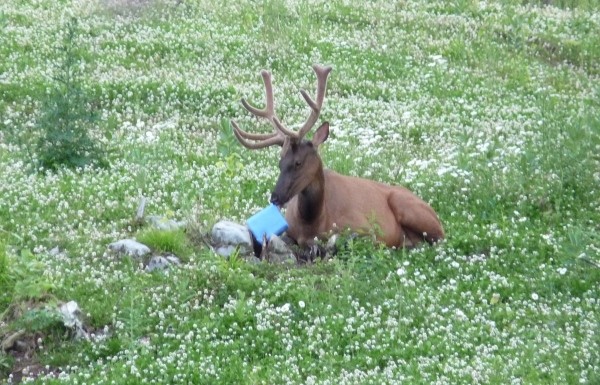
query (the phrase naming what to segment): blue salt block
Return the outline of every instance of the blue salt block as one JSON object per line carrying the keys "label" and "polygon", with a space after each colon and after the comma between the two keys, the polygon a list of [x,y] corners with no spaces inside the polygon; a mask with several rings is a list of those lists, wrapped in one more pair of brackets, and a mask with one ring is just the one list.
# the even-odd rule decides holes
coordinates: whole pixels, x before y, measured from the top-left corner
{"label": "blue salt block", "polygon": [[264,236],[266,236],[268,242],[272,235],[280,235],[288,229],[288,225],[284,217],[282,216],[278,207],[272,204],[271,204],[252,216],[247,221],[247,226],[255,238],[261,244]]}

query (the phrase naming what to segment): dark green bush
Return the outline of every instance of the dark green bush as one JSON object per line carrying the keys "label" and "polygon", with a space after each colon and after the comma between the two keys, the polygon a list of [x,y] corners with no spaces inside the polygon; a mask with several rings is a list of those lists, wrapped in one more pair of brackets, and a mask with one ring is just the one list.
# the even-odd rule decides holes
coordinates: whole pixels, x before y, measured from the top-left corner
{"label": "dark green bush", "polygon": [[58,64],[55,70],[50,90],[43,98],[41,115],[37,121],[36,127],[42,134],[37,143],[36,149],[40,165],[46,169],[56,169],[63,166],[73,168],[91,165],[104,165],[103,154],[98,144],[90,135],[91,130],[98,121],[98,113],[93,107],[93,100],[83,87],[82,76],[82,59],[81,50],[78,44],[78,25],[77,20],[73,18],[65,25],[65,34],[60,46]]}

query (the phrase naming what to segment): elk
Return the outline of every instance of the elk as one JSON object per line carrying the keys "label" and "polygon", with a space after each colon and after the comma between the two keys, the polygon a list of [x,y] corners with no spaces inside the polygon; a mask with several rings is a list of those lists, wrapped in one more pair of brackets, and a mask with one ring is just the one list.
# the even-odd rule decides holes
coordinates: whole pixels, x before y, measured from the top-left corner
{"label": "elk", "polygon": [[265,70],[261,71],[266,93],[266,105],[262,110],[253,106],[244,99],[240,100],[243,107],[256,117],[266,119],[274,129],[272,133],[250,133],[243,130],[232,120],[233,132],[239,142],[248,149],[259,149],[275,145],[282,146],[279,163],[280,173],[270,199],[272,203],[280,207],[286,206],[285,216],[289,226],[287,235],[301,246],[314,246],[314,240],[329,233],[348,229],[354,233],[373,233],[379,241],[390,247],[413,247],[425,241],[431,244],[444,238],[444,231],[436,213],[429,205],[406,188],[389,185],[370,180],[342,175],[324,168],[317,148],[328,139],[329,123],[325,122],[317,128],[311,140],[303,139],[318,120],[325,98],[327,79],[332,69],[328,66],[313,65],[317,80],[317,90],[316,99],[312,99],[305,90],[299,91],[311,110],[307,119],[298,131],[290,130],[280,121],[275,112],[271,74]]}

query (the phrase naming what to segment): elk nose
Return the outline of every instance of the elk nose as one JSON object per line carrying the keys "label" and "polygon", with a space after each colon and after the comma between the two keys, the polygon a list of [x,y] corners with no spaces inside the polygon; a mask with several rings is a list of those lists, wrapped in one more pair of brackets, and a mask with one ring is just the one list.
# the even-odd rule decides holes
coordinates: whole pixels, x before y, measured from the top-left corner
{"label": "elk nose", "polygon": [[274,192],[273,191],[270,198],[270,202],[275,205],[279,207],[280,207],[281,204],[279,196]]}

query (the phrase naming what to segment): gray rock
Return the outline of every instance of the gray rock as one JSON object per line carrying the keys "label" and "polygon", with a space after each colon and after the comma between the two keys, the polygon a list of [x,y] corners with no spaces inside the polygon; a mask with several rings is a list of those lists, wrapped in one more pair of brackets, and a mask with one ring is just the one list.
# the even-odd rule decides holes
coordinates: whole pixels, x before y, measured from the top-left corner
{"label": "gray rock", "polygon": [[285,264],[296,264],[297,260],[294,253],[291,249],[279,236],[273,235],[267,244],[265,254],[268,261],[272,263]]}
{"label": "gray rock", "polygon": [[26,330],[18,330],[18,331],[7,334],[5,338],[1,341],[0,346],[0,352],[4,352],[13,349],[21,351],[20,347],[21,347],[18,343],[22,337],[26,336]]}
{"label": "gray rock", "polygon": [[176,230],[182,228],[186,226],[186,221],[177,221],[159,216],[153,215],[148,217],[148,222],[154,227],[160,230]]}
{"label": "gray rock", "polygon": [[173,265],[180,265],[181,263],[178,257],[172,254],[162,256],[155,256],[150,259],[145,269],[148,273],[157,270],[161,270],[159,271],[165,270],[169,268]]}
{"label": "gray rock", "polygon": [[336,255],[338,251],[337,244],[338,238],[338,234],[333,234],[329,239],[326,244],[325,249],[325,258],[331,258]]}
{"label": "gray rock", "polygon": [[179,265],[181,264],[181,263],[180,259],[176,256],[173,254],[171,254],[164,257],[172,264]]}
{"label": "gray rock", "polygon": [[224,246],[220,246],[215,248],[215,252],[219,255],[223,257],[227,258],[237,250],[237,246],[230,245],[226,245]]}
{"label": "gray rock", "polygon": [[253,246],[249,231],[247,227],[230,221],[220,221],[214,225],[211,234],[211,241],[216,250],[220,250],[224,253],[229,252],[229,256],[236,246],[240,246],[240,253],[245,254],[253,251]]}
{"label": "gray rock", "polygon": [[143,244],[132,239],[124,239],[112,243],[108,246],[110,250],[116,253],[121,254],[127,255],[135,258],[139,258],[151,252],[150,248]]}
{"label": "gray rock", "polygon": [[66,251],[59,248],[59,246],[55,246],[55,247],[51,249],[48,251],[48,255],[56,259],[57,260],[67,257]]}
{"label": "gray rock", "polygon": [[79,317],[80,317],[82,313],[78,305],[75,301],[70,301],[60,306],[59,310],[62,316],[62,320],[65,327],[74,331],[76,339],[83,338],[87,339],[89,337],[87,332],[83,329],[83,323]]}
{"label": "gray rock", "polygon": [[261,262],[261,260],[257,257],[253,255],[248,255],[243,257],[244,261],[250,264],[260,264]]}

